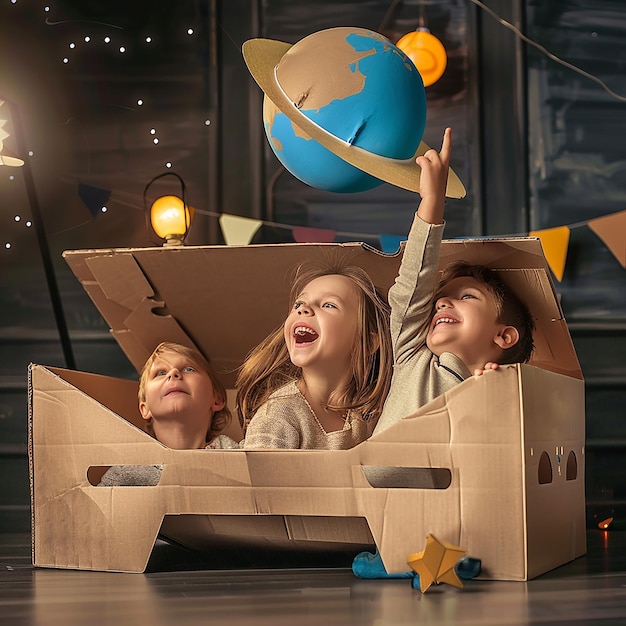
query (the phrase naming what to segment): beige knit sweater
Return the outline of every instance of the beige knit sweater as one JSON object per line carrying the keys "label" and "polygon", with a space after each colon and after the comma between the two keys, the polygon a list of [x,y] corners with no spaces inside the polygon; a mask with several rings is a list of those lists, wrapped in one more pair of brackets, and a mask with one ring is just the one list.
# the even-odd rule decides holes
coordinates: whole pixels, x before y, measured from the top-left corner
{"label": "beige knit sweater", "polygon": [[450,353],[443,353],[439,358],[429,350],[425,342],[431,317],[434,294],[439,278],[438,270],[440,248],[444,225],[432,225],[421,220],[416,214],[409,235],[398,276],[389,291],[391,314],[390,324],[394,357],[394,368],[391,386],[382,414],[375,429],[375,433],[382,431],[415,411],[428,402],[460,383],[471,375],[461,359]]}
{"label": "beige knit sweater", "polygon": [[260,407],[249,423],[242,447],[246,449],[259,448],[326,449],[346,449],[351,448],[372,435],[376,420],[363,420],[356,411],[349,411],[342,430],[327,433],[320,424],[306,399],[299,390],[294,380],[273,393],[265,404]]}

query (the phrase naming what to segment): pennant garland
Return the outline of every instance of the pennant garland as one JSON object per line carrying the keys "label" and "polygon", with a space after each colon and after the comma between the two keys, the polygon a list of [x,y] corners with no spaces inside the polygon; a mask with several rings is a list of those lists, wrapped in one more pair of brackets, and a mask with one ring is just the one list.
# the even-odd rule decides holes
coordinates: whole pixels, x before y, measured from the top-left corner
{"label": "pennant garland", "polygon": [[[573,224],[538,230],[516,235],[507,234],[506,236],[527,236],[539,238],[548,264],[557,281],[561,282],[563,278],[568,250],[571,229],[588,225],[614,256],[621,266],[626,270],[626,209],[612,214]],[[218,218],[226,245],[248,245],[261,226],[264,225],[291,230],[295,241],[299,243],[332,243],[338,235],[356,241],[371,239],[377,235],[354,232],[342,232],[333,230],[283,224],[236,215],[196,209],[196,213]],[[111,195],[111,191],[80,183],[79,188],[79,195],[94,217]],[[407,235],[381,234],[377,236],[383,253],[394,254],[400,249],[401,243],[407,239]]]}
{"label": "pennant garland", "polygon": [[626,210],[621,212],[598,218],[589,221],[588,226],[603,242],[613,254],[622,267],[626,269]]}
{"label": "pennant garland", "polygon": [[233,215],[225,214],[220,214],[219,220],[226,245],[245,245],[249,244],[255,234],[262,224],[262,221],[254,219]]}
{"label": "pennant garland", "polygon": [[88,209],[93,218],[103,211],[101,210],[106,204],[111,194],[110,190],[105,189],[93,186],[87,184],[79,183],[78,190],[78,194],[81,199]]}
{"label": "pennant garland", "polygon": [[401,241],[407,241],[407,236],[386,235],[384,234],[379,236],[381,247],[383,252],[391,254],[396,253],[400,248]]}
{"label": "pennant garland", "polygon": [[320,243],[332,243],[334,240],[337,234],[335,230],[321,229],[297,226],[292,228],[293,235],[296,242],[301,243],[315,242]]}
{"label": "pennant garland", "polygon": [[562,281],[567,253],[570,234],[570,230],[566,225],[554,228],[529,232],[529,237],[538,237],[541,241],[542,246],[546,260],[558,281]]}
{"label": "pennant garland", "polygon": [[[526,236],[539,238],[548,264],[556,279],[561,282],[563,278],[571,230],[577,227],[588,225],[603,242],[621,265],[626,269],[626,210],[584,222],[529,232]],[[262,224],[290,229],[296,241],[300,243],[331,243],[337,235],[352,236],[356,240],[372,236],[371,234],[338,232],[333,230],[287,225],[225,214],[217,214],[206,211],[197,212],[218,217],[219,218],[227,245],[247,245]],[[396,253],[407,236],[380,234],[378,238],[383,252],[390,254]]]}

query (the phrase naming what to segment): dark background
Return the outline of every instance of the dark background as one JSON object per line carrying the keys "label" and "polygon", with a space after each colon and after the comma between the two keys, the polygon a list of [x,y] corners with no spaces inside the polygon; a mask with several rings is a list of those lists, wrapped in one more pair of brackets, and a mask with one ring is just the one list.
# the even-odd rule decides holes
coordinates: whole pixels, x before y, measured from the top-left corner
{"label": "dark background", "polygon": [[[188,202],[197,209],[188,244],[224,243],[217,216],[224,212],[263,220],[253,243],[293,241],[291,226],[300,225],[337,230],[337,241],[362,240],[380,248],[380,234],[406,235],[419,197],[388,185],[350,196],[311,189],[283,170],[269,148],[261,124],[261,93],[245,68],[240,50],[244,40],[261,35],[294,43],[314,31],[335,26],[358,26],[380,31],[394,41],[416,27],[419,13],[449,52],[445,76],[428,89],[427,143],[437,147],[445,125],[454,128],[453,166],[469,190],[466,199],[448,202],[446,236],[525,235],[530,230],[572,225],[565,275],[557,286],[587,384],[587,504],[589,525],[612,513],[626,515],[626,479],[623,460],[626,447],[625,390],[626,271],[586,225],[588,220],[626,209],[626,6],[622,0],[490,0],[484,4],[553,54],[604,81],[618,96],[528,44],[490,13],[469,0],[378,1],[182,0],[178,2],[73,0],[49,2],[1,0],[0,15],[0,119],[10,134],[5,147],[33,152],[24,168],[0,167],[0,532],[28,532],[30,525],[27,450],[27,368],[30,361],[134,379],[137,374],[108,332],[108,328],[61,257],[66,249],[137,247],[161,244],[146,226],[143,196],[145,186],[157,175],[174,171],[185,180]],[[167,175],[151,186],[150,195],[181,192],[177,178]]]}

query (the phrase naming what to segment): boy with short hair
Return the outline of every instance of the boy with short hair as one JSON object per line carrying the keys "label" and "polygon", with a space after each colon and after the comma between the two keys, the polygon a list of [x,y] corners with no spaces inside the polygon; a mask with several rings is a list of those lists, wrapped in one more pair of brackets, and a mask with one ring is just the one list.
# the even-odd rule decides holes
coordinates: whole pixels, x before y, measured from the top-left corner
{"label": "boy with short hair", "polygon": [[421,200],[408,237],[399,273],[389,292],[394,366],[391,388],[375,433],[383,430],[473,375],[482,375],[485,370],[497,369],[499,364],[529,361],[532,353],[534,324],[528,310],[489,268],[461,263],[447,268],[438,282],[439,255],[444,226],[444,206],[451,145],[451,132],[448,127],[444,134],[441,152],[432,149],[416,159],[421,171],[420,190]]}

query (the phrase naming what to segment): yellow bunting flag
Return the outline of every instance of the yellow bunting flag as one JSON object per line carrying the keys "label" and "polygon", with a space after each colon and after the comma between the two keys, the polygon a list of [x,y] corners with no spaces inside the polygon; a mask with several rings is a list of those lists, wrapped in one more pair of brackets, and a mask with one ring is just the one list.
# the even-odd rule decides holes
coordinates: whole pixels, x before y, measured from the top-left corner
{"label": "yellow bunting flag", "polygon": [[616,213],[588,221],[589,228],[599,237],[610,250],[616,258],[622,267],[626,268],[626,210]]}
{"label": "yellow bunting flag", "polygon": [[562,281],[567,254],[570,234],[570,230],[568,226],[562,226],[553,228],[530,232],[528,236],[537,237],[541,240],[542,246],[547,262],[558,281]]}
{"label": "yellow bunting flag", "polygon": [[218,217],[226,245],[248,245],[259,228],[263,221],[250,218],[227,214],[223,214]]}

